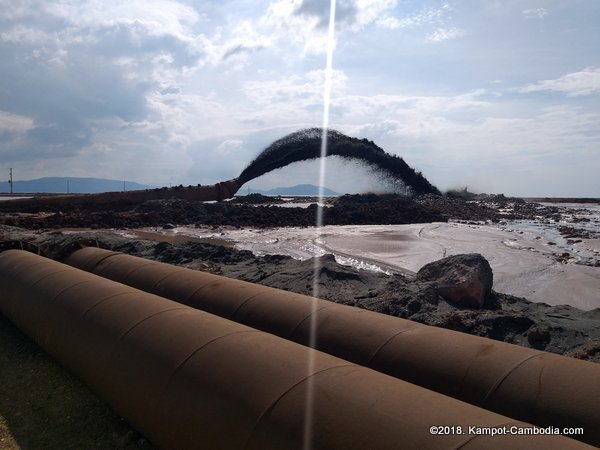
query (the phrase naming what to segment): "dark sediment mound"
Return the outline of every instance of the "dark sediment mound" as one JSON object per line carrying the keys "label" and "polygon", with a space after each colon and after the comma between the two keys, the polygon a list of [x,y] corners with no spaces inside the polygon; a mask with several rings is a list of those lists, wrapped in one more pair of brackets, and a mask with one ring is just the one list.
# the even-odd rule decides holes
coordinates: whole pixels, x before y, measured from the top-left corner
{"label": "dark sediment mound", "polygon": [[539,197],[535,198],[533,197],[526,200],[539,203],[541,202],[560,203],[573,203],[586,204],[590,203],[594,204],[596,203],[600,203],[600,198],[584,197],[583,198],[579,197]]}
{"label": "dark sediment mound", "polygon": [[348,225],[393,224],[422,223],[428,222],[445,221],[444,217],[436,211],[424,207],[412,198],[395,194],[378,195],[372,194],[345,195],[337,198],[332,206],[324,208],[323,215],[324,225]]}
{"label": "dark sediment mound", "polygon": [[245,204],[281,204],[286,202],[280,197],[265,196],[265,195],[258,193],[254,193],[243,196],[238,196],[231,200],[232,203]]}
{"label": "dark sediment mound", "polygon": [[560,220],[560,212],[558,208],[525,201],[521,198],[507,197],[501,194],[497,195],[488,195],[484,194],[466,197],[451,195],[440,196],[436,195],[421,195],[416,198],[416,202],[428,210],[434,211],[442,216],[447,220],[454,220],[476,222],[499,222],[505,220],[530,219],[537,217],[543,217],[554,220]]}
{"label": "dark sediment mound", "polygon": [[[289,226],[314,226],[317,206],[311,204],[308,208],[292,207],[278,207],[279,200],[257,195],[243,197],[230,202],[205,203],[178,199],[152,200],[137,204],[119,202],[108,205],[100,205],[93,203],[70,203],[59,207],[47,205],[42,198],[28,203],[26,210],[21,210],[9,201],[0,203],[0,224],[32,229],[73,227],[80,228],[119,228],[158,227],[168,224],[208,226],[270,227]],[[412,197],[395,194],[355,194],[328,200],[323,211],[324,225],[364,225],[417,223],[456,220],[468,222],[499,222],[515,219],[531,219],[538,217],[556,221],[561,220],[561,211],[555,207],[542,205],[500,195],[492,196],[482,196],[472,200],[446,196],[428,194]],[[578,236],[574,230],[563,228],[566,237]]]}
{"label": "dark sediment mound", "polygon": [[[350,137],[334,130],[327,130],[327,156],[335,155],[344,158],[359,160],[373,167],[383,175],[395,180],[399,180],[416,194],[429,193],[440,194],[439,190],[428,181],[423,175],[412,168],[401,158],[387,153],[369,140]],[[319,128],[311,128],[292,133],[274,142],[255,158],[245,170],[238,177],[243,184],[273,170],[284,167],[295,162],[315,159],[321,157],[321,145],[323,129]]]}
{"label": "dark sediment mound", "polygon": [[[262,196],[260,205],[250,205],[231,202],[205,203],[174,199],[149,201],[133,207],[112,209],[98,208],[92,205],[82,208],[67,208],[63,210],[46,210],[42,200],[36,213],[6,213],[0,215],[0,224],[32,229],[77,227],[78,228],[122,228],[157,227],[167,224],[211,226],[262,227],[304,226],[314,226],[317,206],[312,204],[307,208],[285,208],[264,204]],[[398,195],[377,196],[373,195],[357,196],[344,196],[324,208],[324,225],[374,224],[397,224],[418,223],[445,220],[442,215],[423,206],[411,198]]]}

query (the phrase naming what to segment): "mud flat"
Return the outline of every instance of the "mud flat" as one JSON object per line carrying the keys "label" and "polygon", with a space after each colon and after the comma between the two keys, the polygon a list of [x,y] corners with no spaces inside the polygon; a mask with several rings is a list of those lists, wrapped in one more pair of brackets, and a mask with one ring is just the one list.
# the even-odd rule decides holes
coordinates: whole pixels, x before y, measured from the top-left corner
{"label": "mud flat", "polygon": [[[542,241],[533,233],[522,233],[499,229],[493,226],[469,225],[454,223],[434,223],[419,225],[402,225],[390,227],[383,227],[379,230],[352,230],[350,237],[336,232],[322,237],[324,245],[331,250],[358,255],[365,255],[370,259],[416,272],[425,264],[443,257],[463,253],[481,253],[490,263],[494,272],[494,286],[497,291],[553,305],[565,304],[587,310],[600,307],[600,268],[577,264],[574,258],[559,259],[552,245]],[[593,244],[581,243],[592,248]],[[597,244],[597,238],[590,243]],[[363,240],[362,234],[368,235]]]}
{"label": "mud flat", "polygon": [[[455,223],[431,223],[425,224],[361,226],[325,226],[318,237],[312,228],[285,228],[244,230],[177,227],[171,230],[155,229],[155,233],[164,235],[165,239],[201,238],[228,241],[238,249],[251,251],[257,255],[286,255],[302,260],[329,253],[333,254],[338,262],[359,268],[385,272],[396,272],[409,275],[416,273],[423,265],[447,256],[465,253],[481,253],[490,263],[494,272],[494,286],[497,291],[552,305],[568,305],[587,310],[600,308],[600,268],[580,264],[576,252],[569,253],[569,257],[563,256],[565,252],[556,253],[556,244],[552,245],[533,232],[520,232],[504,227]],[[581,252],[597,252],[600,239],[590,239],[576,243]],[[149,231],[139,231],[141,236]]]}

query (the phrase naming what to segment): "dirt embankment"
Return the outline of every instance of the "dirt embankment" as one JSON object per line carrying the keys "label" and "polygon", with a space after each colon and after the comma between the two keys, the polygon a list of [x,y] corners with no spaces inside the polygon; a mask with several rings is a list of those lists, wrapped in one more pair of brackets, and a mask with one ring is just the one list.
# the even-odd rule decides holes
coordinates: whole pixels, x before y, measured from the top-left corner
{"label": "dirt embankment", "polygon": [[[166,224],[250,227],[314,226],[316,203],[306,208],[283,208],[272,205],[283,200],[253,195],[253,204],[248,204],[243,196],[230,202],[204,203],[178,199],[152,200],[140,204],[124,201],[103,205],[90,204],[76,201],[59,205],[48,204],[41,198],[27,199],[0,203],[0,224],[30,229],[59,228],[132,228],[162,226]],[[550,220],[560,218],[560,209],[500,196],[490,196],[474,201],[436,195],[423,195],[413,198],[396,195],[367,195],[347,195],[331,200],[325,205],[323,217],[324,225],[401,224],[447,221],[451,219],[475,222],[499,222],[503,220],[531,218],[542,216]]]}
{"label": "dirt embankment", "polygon": [[[152,226],[161,226],[168,223],[175,223],[181,225],[194,225],[256,227],[314,226],[316,203],[306,208],[281,208],[270,205],[251,205],[235,202],[204,203],[173,199],[148,201],[138,205],[122,203],[113,204],[109,209],[83,203],[69,203],[60,207],[46,205],[43,200],[34,199],[21,202],[0,202],[0,224],[32,229],[73,227],[78,228],[134,228]],[[344,196],[324,209],[324,223],[330,225],[369,224],[376,222],[388,224],[401,224],[423,222],[442,221],[446,219],[438,212],[422,205],[410,198],[399,196],[370,196],[365,199],[361,196]]]}

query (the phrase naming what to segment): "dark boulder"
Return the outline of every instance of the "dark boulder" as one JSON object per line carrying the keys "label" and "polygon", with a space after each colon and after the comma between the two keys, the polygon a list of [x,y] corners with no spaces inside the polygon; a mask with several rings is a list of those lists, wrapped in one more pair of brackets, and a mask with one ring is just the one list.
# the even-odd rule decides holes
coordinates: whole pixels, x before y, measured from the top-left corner
{"label": "dark boulder", "polygon": [[493,282],[493,272],[488,262],[482,255],[475,253],[450,256],[424,265],[417,274],[417,280],[433,287],[439,295],[447,301],[457,305],[472,308],[482,308],[487,297],[491,294]]}

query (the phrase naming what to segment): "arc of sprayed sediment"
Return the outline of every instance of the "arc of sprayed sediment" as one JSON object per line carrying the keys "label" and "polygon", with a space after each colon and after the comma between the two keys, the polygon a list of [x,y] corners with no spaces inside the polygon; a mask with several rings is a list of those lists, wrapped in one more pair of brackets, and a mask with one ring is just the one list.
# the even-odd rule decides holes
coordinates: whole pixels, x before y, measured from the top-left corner
{"label": "arc of sprayed sediment", "polygon": [[[336,0],[330,0],[327,47],[327,53],[323,97],[323,120],[321,140],[319,168],[319,185],[317,209],[316,215],[315,240],[319,239],[323,222],[323,207],[324,189],[326,174],[326,162],[328,138],[329,118],[333,64],[333,54],[335,39],[335,18]],[[319,257],[314,259],[312,290],[313,296],[310,330],[310,336],[308,358],[308,365],[309,371],[314,369],[315,363],[317,314],[317,298],[319,294],[319,274],[321,266]],[[314,381],[310,378],[307,385],[304,423],[303,450],[311,449],[313,422],[314,396]]]}

